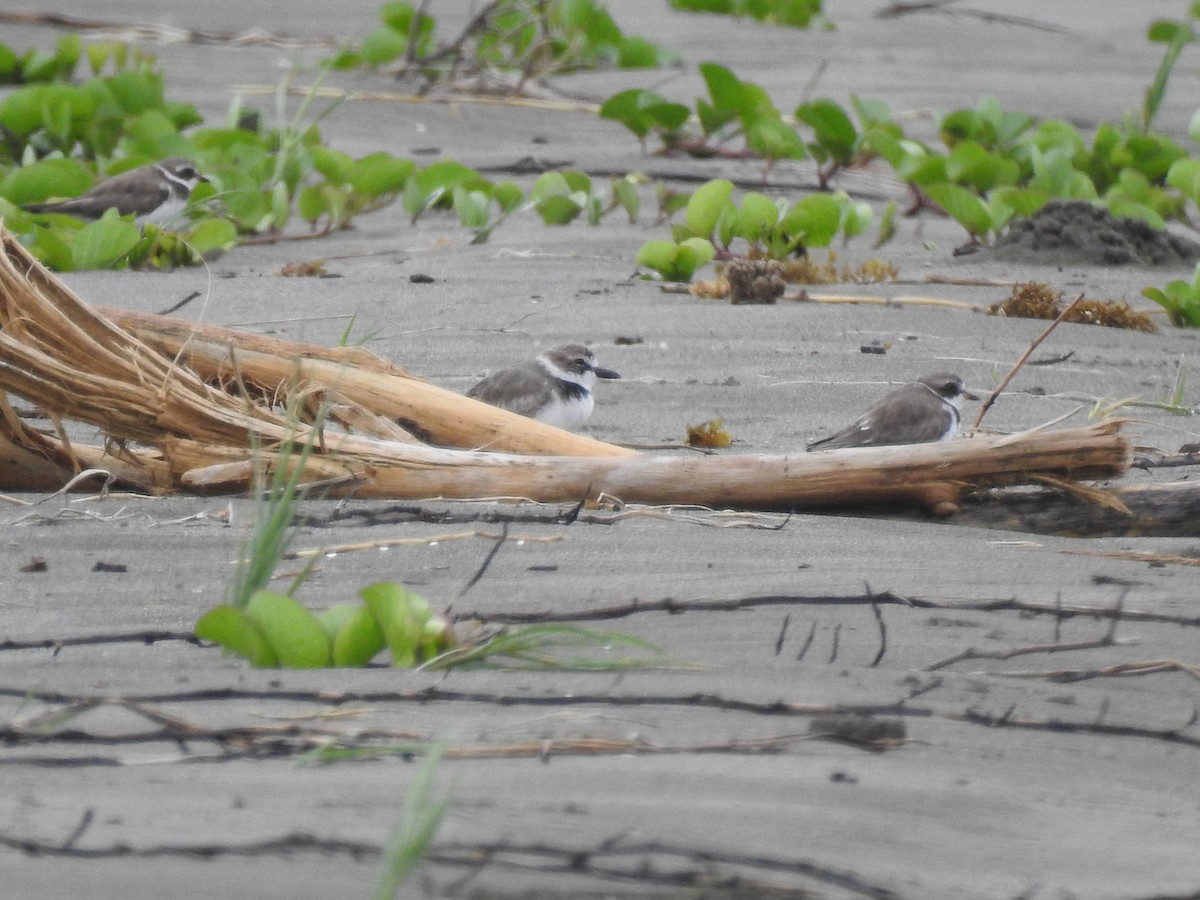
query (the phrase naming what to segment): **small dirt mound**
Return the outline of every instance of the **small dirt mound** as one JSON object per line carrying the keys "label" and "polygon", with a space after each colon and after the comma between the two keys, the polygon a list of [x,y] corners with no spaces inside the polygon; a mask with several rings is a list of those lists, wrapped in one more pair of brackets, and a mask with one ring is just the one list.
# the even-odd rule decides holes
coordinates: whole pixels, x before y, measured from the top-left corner
{"label": "small dirt mound", "polygon": [[1109,212],[1086,201],[1052,201],[1030,217],[1013,220],[997,239],[991,253],[995,259],[1044,265],[1186,267],[1200,261],[1200,244],[1165,231],[1158,231],[1142,220],[1128,217],[1114,218]]}

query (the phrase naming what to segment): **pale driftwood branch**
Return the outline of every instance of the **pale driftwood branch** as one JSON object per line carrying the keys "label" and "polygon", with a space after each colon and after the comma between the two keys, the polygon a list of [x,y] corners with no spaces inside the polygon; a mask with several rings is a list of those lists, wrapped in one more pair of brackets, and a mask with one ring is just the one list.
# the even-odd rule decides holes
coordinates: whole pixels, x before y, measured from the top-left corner
{"label": "pale driftwood branch", "polygon": [[[546,502],[579,500],[605,493],[630,503],[669,504],[694,503],[708,506],[771,509],[849,508],[866,505],[921,505],[941,514],[955,511],[961,492],[1013,484],[1028,484],[1039,475],[1056,474],[1062,477],[1109,477],[1123,470],[1129,455],[1129,444],[1119,433],[1119,423],[1109,422],[1085,428],[901,447],[840,450],[817,454],[672,457],[641,455],[625,458],[548,457],[457,451],[407,444],[399,454],[393,444],[348,436],[331,445],[332,453],[310,457],[308,475],[322,480],[351,475],[356,483],[345,490],[358,496],[415,499],[434,497],[459,498],[506,495]],[[217,449],[199,442],[175,439],[163,443],[163,454],[175,478],[194,489],[240,489],[240,478],[224,484],[210,467],[246,459],[244,449]]]}
{"label": "pale driftwood branch", "polygon": [[56,466],[65,477],[86,468],[104,468],[123,480],[154,490],[244,491],[256,466],[299,463],[277,449],[293,435],[303,442],[312,427],[288,419],[289,412],[324,405],[328,411],[306,463],[305,480],[338,494],[400,499],[518,496],[546,502],[577,501],[606,494],[634,504],[695,504],[719,508],[800,509],[920,504],[940,513],[953,512],[962,493],[1003,485],[1119,475],[1129,465],[1130,447],[1117,420],[1072,430],[1034,432],[907,447],[865,448],[809,454],[680,457],[643,454],[551,428],[427,384],[361,350],[328,350],[174,319],[88,307],[5,232],[0,232],[0,388],[40,405],[54,422],[69,418],[99,427],[107,438],[105,449],[71,446],[63,428],[38,432],[0,401],[0,426],[35,482],[44,486]]}
{"label": "pale driftwood branch", "polygon": [[324,391],[396,423],[423,441],[445,447],[479,448],[511,453],[600,456],[629,456],[636,452],[561,430],[481,403],[430,384],[360,348],[331,348],[290,342],[228,328],[102,306],[98,312],[163,355],[181,362],[208,382],[224,383],[239,378],[270,396],[286,396],[297,384]]}

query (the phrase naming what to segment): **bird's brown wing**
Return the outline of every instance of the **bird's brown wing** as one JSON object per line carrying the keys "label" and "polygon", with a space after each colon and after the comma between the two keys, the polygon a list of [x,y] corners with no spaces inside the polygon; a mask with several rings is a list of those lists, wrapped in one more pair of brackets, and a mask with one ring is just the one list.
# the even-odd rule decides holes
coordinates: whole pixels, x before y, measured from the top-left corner
{"label": "bird's brown wing", "polygon": [[808,444],[807,449],[833,449],[868,446],[879,446],[931,442],[941,438],[945,430],[944,417],[928,415],[928,401],[931,395],[927,388],[919,385],[905,385],[891,392],[851,425],[834,435]]}
{"label": "bird's brown wing", "polygon": [[467,392],[467,396],[521,415],[532,417],[551,399],[551,391],[543,376],[529,368],[515,368],[496,373],[478,383]]}
{"label": "bird's brown wing", "polygon": [[135,214],[140,215],[152,211],[169,198],[170,192],[168,187],[160,182],[154,182],[150,185],[142,186],[142,179],[127,180],[121,175],[100,184],[87,194],[73,201],[68,201],[61,207],[65,212],[68,205],[77,204],[96,211],[90,214],[99,216],[108,208],[116,207],[120,215]]}
{"label": "bird's brown wing", "polygon": [[939,399],[936,406],[931,407],[932,393],[923,385],[905,385],[890,394],[868,414],[878,432],[890,437],[886,440],[876,440],[877,444],[913,444],[937,441],[944,436],[948,424],[946,407]]}
{"label": "bird's brown wing", "polygon": [[851,425],[831,436],[814,441],[806,445],[806,450],[822,449],[824,450],[866,446],[873,444],[872,431],[869,427],[868,420],[869,413],[858,419]]}
{"label": "bird's brown wing", "polygon": [[133,170],[102,182],[78,197],[60,202],[30,205],[25,208],[33,212],[51,212],[99,218],[107,209],[115,207],[121,215],[133,214],[140,215],[151,211],[169,198],[169,188],[157,181],[142,186],[144,173]]}

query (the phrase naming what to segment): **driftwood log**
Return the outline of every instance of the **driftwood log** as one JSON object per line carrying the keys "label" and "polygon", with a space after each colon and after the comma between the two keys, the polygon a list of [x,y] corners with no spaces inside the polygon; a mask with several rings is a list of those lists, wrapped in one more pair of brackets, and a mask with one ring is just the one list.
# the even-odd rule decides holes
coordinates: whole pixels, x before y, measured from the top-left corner
{"label": "driftwood log", "polygon": [[[362,350],[329,350],[171,318],[89,307],[38,262],[5,230],[0,258],[0,389],[37,405],[54,424],[53,430],[32,428],[5,397],[0,404],[0,450],[6,453],[0,487],[10,490],[57,488],[83,470],[97,469],[149,491],[246,491],[256,467],[297,463],[296,456],[277,452],[286,441],[314,439],[303,476],[343,495],[401,499],[518,496],[543,501],[574,501],[607,494],[626,502],[788,510],[918,503],[941,513],[955,511],[962,493],[1011,484],[1074,484],[1076,478],[1111,478],[1128,468],[1131,447],[1115,420],[1085,428],[1030,432],[929,445],[776,455],[683,456],[639,453],[537,423],[435,387]],[[81,446],[70,441],[63,420],[90,423],[105,436],[104,446]]]}
{"label": "driftwood log", "polygon": [[1019,493],[1013,492],[981,494],[970,498],[956,517],[956,523],[980,527],[1077,537],[1115,536],[1148,537],[1200,537],[1200,483],[1178,482],[1166,484],[1127,485],[1112,488],[1105,496],[1106,503],[1095,502],[1093,498],[1075,492],[1050,490]]}

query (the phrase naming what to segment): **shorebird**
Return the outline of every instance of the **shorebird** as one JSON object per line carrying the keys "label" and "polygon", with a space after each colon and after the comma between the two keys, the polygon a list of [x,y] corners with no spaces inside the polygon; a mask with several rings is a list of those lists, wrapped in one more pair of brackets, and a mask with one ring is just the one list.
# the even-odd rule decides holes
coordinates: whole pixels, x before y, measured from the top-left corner
{"label": "shorebird", "polygon": [[961,405],[964,399],[977,400],[977,396],[966,389],[961,378],[953,374],[940,372],[924,376],[914,383],[903,385],[891,391],[848,427],[831,436],[807,444],[807,450],[826,450],[843,448],[936,442],[953,438],[959,430]]}
{"label": "shorebird", "polygon": [[23,209],[36,213],[62,213],[82,218],[99,219],[109,208],[116,208],[120,215],[134,214],[138,225],[150,222],[162,225],[169,224],[180,217],[196,184],[208,181],[188,158],[174,157],[132,169],[104,181],[77,197],[56,202],[27,204]]}
{"label": "shorebird", "polygon": [[467,396],[564,429],[573,430],[581,427],[593,411],[594,401],[592,390],[597,378],[612,379],[621,378],[617,372],[596,366],[593,352],[580,344],[572,344],[545,351],[527,363],[497,372],[482,380],[467,392]]}

